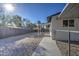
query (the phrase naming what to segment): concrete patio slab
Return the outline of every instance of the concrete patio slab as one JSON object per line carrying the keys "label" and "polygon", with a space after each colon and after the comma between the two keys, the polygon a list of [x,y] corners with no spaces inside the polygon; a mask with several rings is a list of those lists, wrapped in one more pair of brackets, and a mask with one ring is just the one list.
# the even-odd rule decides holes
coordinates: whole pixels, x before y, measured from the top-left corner
{"label": "concrete patio slab", "polygon": [[32,56],[61,56],[63,54],[61,54],[59,49],[56,44],[56,41],[54,39],[53,41],[51,37],[44,37],[42,41],[41,41],[39,45],[36,49],[34,53],[33,52]]}

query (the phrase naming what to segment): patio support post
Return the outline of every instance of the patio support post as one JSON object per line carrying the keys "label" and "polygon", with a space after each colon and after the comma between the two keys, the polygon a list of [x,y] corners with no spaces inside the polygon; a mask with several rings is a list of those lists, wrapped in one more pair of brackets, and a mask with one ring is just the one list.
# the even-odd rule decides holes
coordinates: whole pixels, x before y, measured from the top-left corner
{"label": "patio support post", "polygon": [[69,23],[69,19],[68,21],[68,54],[70,57],[70,30]]}

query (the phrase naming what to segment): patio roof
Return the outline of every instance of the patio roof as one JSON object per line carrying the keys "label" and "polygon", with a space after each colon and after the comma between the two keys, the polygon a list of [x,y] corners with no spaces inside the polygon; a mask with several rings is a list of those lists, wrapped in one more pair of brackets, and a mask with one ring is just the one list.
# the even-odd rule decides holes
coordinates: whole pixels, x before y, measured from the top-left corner
{"label": "patio roof", "polygon": [[51,18],[55,16],[60,14],[62,12],[58,12],[54,14],[47,17],[47,21],[50,22],[51,22]]}

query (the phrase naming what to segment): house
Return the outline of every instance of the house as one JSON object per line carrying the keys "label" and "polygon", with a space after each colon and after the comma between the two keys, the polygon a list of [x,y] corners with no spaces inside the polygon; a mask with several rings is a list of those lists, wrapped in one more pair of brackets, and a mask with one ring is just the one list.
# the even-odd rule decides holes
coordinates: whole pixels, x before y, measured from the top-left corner
{"label": "house", "polygon": [[47,25],[51,26],[49,28],[50,32],[50,36],[54,35],[54,31],[57,26],[57,24],[58,20],[56,20],[58,16],[60,13],[61,12],[58,12],[52,15],[47,17],[48,22],[49,24]]}
{"label": "house", "polygon": [[67,40],[68,38],[68,31],[69,29],[71,33],[71,37],[73,41],[74,39],[79,41],[79,37],[78,39],[79,36],[77,35],[79,32],[78,33],[79,29],[79,4],[77,3],[69,3],[71,4],[66,4],[66,5],[63,10],[59,13],[57,15],[57,12],[54,16],[52,15],[50,20],[51,20],[50,30],[50,34],[51,36],[56,38],[59,39],[63,39]]}

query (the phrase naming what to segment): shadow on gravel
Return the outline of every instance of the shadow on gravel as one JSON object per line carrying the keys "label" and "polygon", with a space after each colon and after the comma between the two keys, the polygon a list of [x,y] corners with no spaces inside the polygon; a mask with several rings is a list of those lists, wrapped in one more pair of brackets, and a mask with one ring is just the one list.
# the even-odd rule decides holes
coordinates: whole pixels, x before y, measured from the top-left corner
{"label": "shadow on gravel", "polygon": [[3,39],[0,40],[0,55],[3,56],[31,56],[32,54],[35,50],[41,41],[43,36],[43,35],[42,33],[39,37],[37,34],[38,33],[31,33],[27,34],[18,36],[10,37]]}

